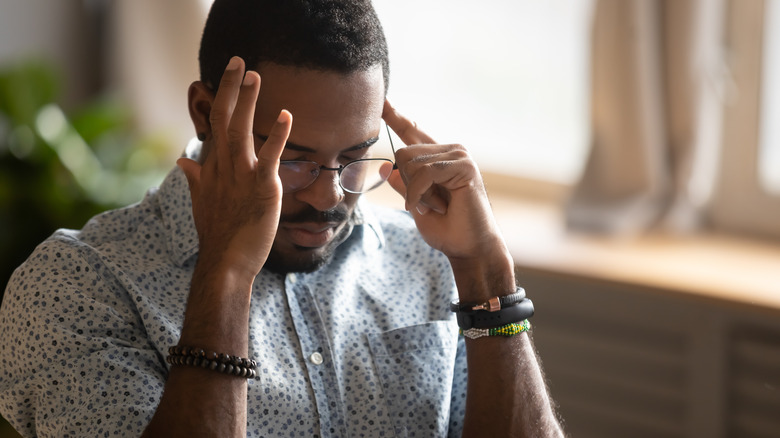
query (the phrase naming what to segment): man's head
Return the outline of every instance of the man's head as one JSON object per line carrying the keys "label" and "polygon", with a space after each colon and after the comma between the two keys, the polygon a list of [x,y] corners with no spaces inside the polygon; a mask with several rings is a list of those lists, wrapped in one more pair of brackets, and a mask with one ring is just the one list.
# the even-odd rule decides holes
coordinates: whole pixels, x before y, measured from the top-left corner
{"label": "man's head", "polygon": [[270,63],[316,70],[331,71],[347,74],[381,65],[386,92],[389,78],[389,64],[387,47],[383,29],[369,0],[215,0],[212,6],[204,30],[199,54],[201,81],[215,90],[226,66],[232,56],[239,56],[244,59],[248,68],[253,69],[261,63]]}
{"label": "man's head", "polygon": [[[202,157],[213,147],[209,116],[218,84],[231,57],[240,56],[245,60],[247,69],[255,70],[261,75],[261,86],[255,111],[253,131],[256,149],[261,148],[280,111],[286,108],[293,116],[292,130],[281,159],[314,161],[328,168],[337,168],[353,160],[371,156],[371,145],[378,137],[388,75],[387,47],[380,24],[368,0],[215,0],[204,31],[200,55],[202,81],[192,84],[189,93],[189,108],[197,133],[204,134]],[[351,218],[359,195],[346,193],[339,187],[337,172],[323,171],[309,187],[283,195],[279,227],[265,268],[280,272],[312,271],[330,260],[335,249],[349,231]]]}

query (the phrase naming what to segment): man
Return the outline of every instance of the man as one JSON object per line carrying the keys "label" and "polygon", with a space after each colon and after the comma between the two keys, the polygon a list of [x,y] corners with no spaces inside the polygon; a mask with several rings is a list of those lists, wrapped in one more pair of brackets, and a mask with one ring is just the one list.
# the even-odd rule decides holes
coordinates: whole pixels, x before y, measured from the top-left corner
{"label": "man", "polygon": [[[437,144],[385,100],[389,71],[384,36],[371,5],[365,0],[266,1],[216,0],[208,18],[201,46],[201,79],[189,88],[189,111],[201,146],[138,205],[100,215],[79,231],[60,231],[40,246],[9,283],[1,321],[2,412],[21,433],[34,436],[325,436],[561,436],[528,333],[466,339],[458,336],[449,302],[484,303],[494,297],[517,296],[512,260],[494,222],[478,169],[462,146]],[[410,214],[370,207],[359,199],[371,177],[387,180],[404,198]],[[395,161],[368,161],[383,118],[408,146],[396,152]],[[488,317],[508,313],[466,310]],[[504,304],[515,312],[521,304]]]}

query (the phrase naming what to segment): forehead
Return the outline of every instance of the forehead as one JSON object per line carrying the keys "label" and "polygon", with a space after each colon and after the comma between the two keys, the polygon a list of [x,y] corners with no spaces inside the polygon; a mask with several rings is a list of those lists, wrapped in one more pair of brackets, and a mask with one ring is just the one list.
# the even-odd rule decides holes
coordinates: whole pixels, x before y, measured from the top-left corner
{"label": "forehead", "polygon": [[267,135],[282,108],[292,112],[293,121],[289,142],[317,149],[345,147],[357,144],[377,135],[379,129],[384,97],[384,81],[380,65],[368,70],[346,74],[330,71],[321,71],[271,64],[263,64],[257,70],[261,77],[261,85],[255,116],[255,133]]}

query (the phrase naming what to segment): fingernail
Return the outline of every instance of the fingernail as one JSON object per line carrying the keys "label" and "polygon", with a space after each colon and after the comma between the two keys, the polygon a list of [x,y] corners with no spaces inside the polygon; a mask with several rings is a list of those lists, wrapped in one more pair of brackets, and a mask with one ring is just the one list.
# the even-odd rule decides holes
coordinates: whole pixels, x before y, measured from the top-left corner
{"label": "fingernail", "polygon": [[251,86],[252,85],[256,82],[257,76],[253,74],[248,74],[251,72],[247,72],[247,73],[244,78],[243,83],[245,85]]}
{"label": "fingernail", "polygon": [[240,64],[240,58],[237,56],[235,56],[231,58],[227,67],[226,70],[236,70],[239,68]]}
{"label": "fingernail", "polygon": [[428,213],[429,212],[429,208],[422,206],[417,206],[416,208],[417,212],[421,215],[424,215]]}
{"label": "fingernail", "polygon": [[286,120],[285,112],[287,112],[285,109],[281,110],[277,119],[277,122],[280,123],[284,123]]}

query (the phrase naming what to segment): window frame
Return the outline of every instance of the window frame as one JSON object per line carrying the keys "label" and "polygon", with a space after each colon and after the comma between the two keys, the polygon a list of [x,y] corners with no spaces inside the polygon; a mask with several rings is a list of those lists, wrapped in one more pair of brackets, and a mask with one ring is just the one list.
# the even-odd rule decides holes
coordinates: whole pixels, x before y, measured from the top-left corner
{"label": "window frame", "polygon": [[728,65],[736,92],[725,102],[719,172],[712,201],[707,213],[707,219],[715,230],[755,236],[780,239],[780,197],[771,194],[760,182],[758,166],[761,144],[761,88],[763,72],[763,58],[766,4],[764,0],[730,0],[728,4],[725,44],[729,56]]}

